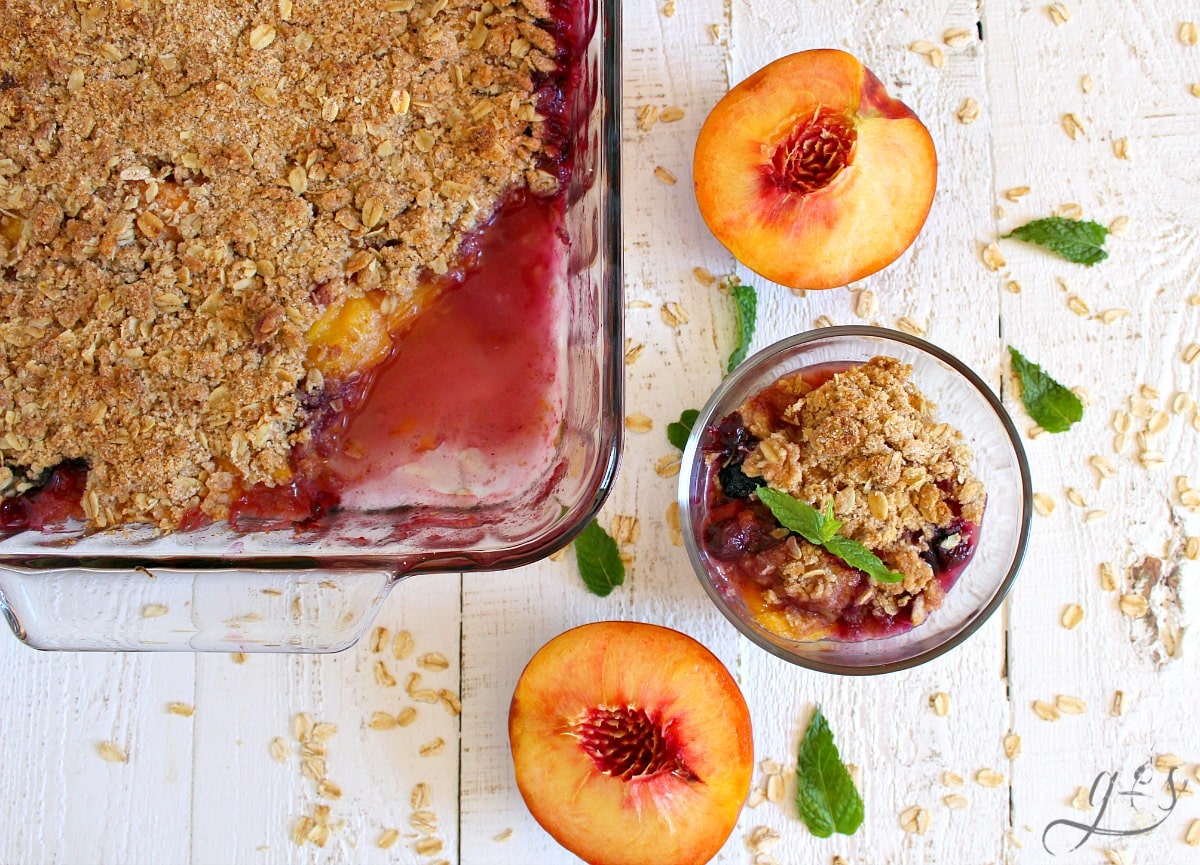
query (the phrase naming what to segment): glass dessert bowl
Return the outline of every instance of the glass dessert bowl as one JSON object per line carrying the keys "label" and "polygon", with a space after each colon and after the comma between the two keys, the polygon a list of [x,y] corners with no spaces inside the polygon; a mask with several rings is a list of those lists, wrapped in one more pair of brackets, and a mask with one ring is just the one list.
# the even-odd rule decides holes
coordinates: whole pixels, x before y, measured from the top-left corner
{"label": "glass dessert bowl", "polygon": [[684,455],[678,496],[685,544],[700,581],[723,614],[748,638],[776,656],[813,669],[842,674],[874,674],[916,666],[953,648],[975,631],[1002,602],[1021,564],[1029,529],[1031,497],[1028,467],[1016,431],[1002,405],[975,373],[942,349],[906,334],[873,327],[837,327],[808,332],[779,341],[748,360],[724,380],[699,414]]}

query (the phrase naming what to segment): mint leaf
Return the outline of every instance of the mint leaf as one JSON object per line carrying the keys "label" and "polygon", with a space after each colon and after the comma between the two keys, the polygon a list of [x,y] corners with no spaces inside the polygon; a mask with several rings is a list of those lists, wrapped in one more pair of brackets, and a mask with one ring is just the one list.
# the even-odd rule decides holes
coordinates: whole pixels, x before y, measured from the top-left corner
{"label": "mint leaf", "polygon": [[1025,358],[1017,349],[1009,346],[1013,371],[1020,383],[1022,400],[1029,416],[1046,431],[1052,433],[1064,432],[1081,419],[1083,414],[1083,406],[1078,397],[1043,371],[1041,367]]}
{"label": "mint leaf", "polygon": [[685,449],[687,441],[699,414],[698,410],[692,409],[682,410],[679,422],[672,422],[667,425],[667,437],[670,443],[681,451]]}
{"label": "mint leaf", "polygon": [[835,519],[832,500],[827,505],[826,511],[822,514],[823,522],[820,531],[823,545],[836,535],[844,523]]}
{"label": "mint leaf", "polygon": [[861,825],[864,815],[864,805],[848,771],[842,762],[829,725],[818,706],[801,742],[798,754],[796,803],[802,820],[815,836],[825,838],[836,832],[847,835],[853,835]]}
{"label": "mint leaf", "polygon": [[773,515],[783,527],[800,535],[814,545],[823,546],[822,529],[825,519],[822,514],[810,505],[789,495],[766,486],[762,486],[757,491],[758,499],[770,509]]}
{"label": "mint leaf", "polygon": [[874,580],[885,583],[895,583],[903,580],[904,575],[890,570],[873,552],[855,540],[836,534],[844,523],[835,519],[832,501],[828,504],[824,514],[799,499],[763,485],[757,491],[758,498],[766,506],[783,527],[800,535],[813,544],[822,547],[851,567],[864,571]]}
{"label": "mint leaf", "polygon": [[830,538],[824,545],[825,549],[845,562],[851,567],[865,572],[874,580],[881,583],[892,583],[901,582],[904,578],[903,574],[892,571],[869,549],[857,541],[840,535]]}
{"label": "mint leaf", "polygon": [[587,588],[593,593],[602,597],[609,595],[615,587],[624,583],[625,569],[616,543],[594,518],[575,540],[574,545],[580,574]]}
{"label": "mint leaf", "polygon": [[731,371],[745,359],[755,331],[756,321],[757,295],[754,287],[738,283],[731,287],[731,293],[735,303],[735,347],[727,362],[727,373]]}
{"label": "mint leaf", "polygon": [[1050,217],[1032,221],[1001,237],[1013,238],[1040,245],[1063,258],[1089,267],[1107,258],[1109,254],[1102,248],[1109,230],[1099,223],[1059,217]]}

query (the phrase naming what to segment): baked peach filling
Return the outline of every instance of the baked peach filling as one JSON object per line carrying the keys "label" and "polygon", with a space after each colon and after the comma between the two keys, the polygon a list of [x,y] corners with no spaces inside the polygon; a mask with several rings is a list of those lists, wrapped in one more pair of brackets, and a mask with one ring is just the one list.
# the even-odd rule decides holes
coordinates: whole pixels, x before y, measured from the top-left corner
{"label": "baked peach filling", "polygon": [[376,294],[349,298],[329,307],[319,319],[306,331],[305,338],[308,344],[308,357],[312,364],[325,375],[342,377],[375,367],[386,357],[392,346],[392,334],[407,317],[398,314],[387,296]]}

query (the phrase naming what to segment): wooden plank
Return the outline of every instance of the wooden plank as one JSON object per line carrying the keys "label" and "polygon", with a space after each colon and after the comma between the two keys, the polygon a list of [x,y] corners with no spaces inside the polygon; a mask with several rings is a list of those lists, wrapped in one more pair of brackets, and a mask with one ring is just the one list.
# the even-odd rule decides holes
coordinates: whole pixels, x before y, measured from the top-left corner
{"label": "wooden plank", "polygon": [[[238,862],[295,863],[353,863],[416,862],[418,834],[410,826],[412,789],[422,781],[430,786],[430,804],[444,848],[438,855],[455,862],[458,856],[458,719],[443,705],[415,701],[406,694],[406,676],[420,674],[419,688],[458,692],[460,582],[457,574],[421,576],[397,585],[375,621],[390,631],[381,655],[371,651],[371,637],[337,655],[252,655],[241,665],[226,655],[197,656],[196,768],[191,802],[195,827],[189,861],[198,865]],[[326,744],[327,777],[341,787],[341,798],[319,795],[316,782],[302,773],[300,745],[290,730],[298,712],[307,712],[314,722],[334,723],[338,730]],[[289,838],[295,821],[321,804],[330,806],[329,823],[344,823],[323,848],[295,846]],[[407,707],[417,708],[417,719],[409,726],[384,731],[368,727],[373,712],[397,714]],[[416,649],[403,661],[392,656],[391,639],[401,629],[411,633]],[[420,656],[437,651],[451,663],[448,670],[434,672],[419,665]],[[283,764],[273,761],[269,745],[282,736],[292,753]],[[402,834],[394,849],[380,849],[377,842],[386,828],[396,828]],[[439,738],[446,744],[440,754],[421,756],[420,747]],[[381,660],[396,685],[380,684],[375,668]]]}
{"label": "wooden plank", "polygon": [[[1200,757],[1194,719],[1200,706],[1195,657],[1184,656],[1160,666],[1147,659],[1144,626],[1121,615],[1115,596],[1129,587],[1124,568],[1148,555],[1177,556],[1183,534],[1197,534],[1197,516],[1180,507],[1172,485],[1177,474],[1195,478],[1200,464],[1197,434],[1184,416],[1173,416],[1155,446],[1167,460],[1164,468],[1148,472],[1138,464],[1134,435],[1148,419],[1134,417],[1128,444],[1115,454],[1110,419],[1148,384],[1161,391],[1153,406],[1161,407],[1178,392],[1197,393],[1198,372],[1179,361],[1180,347],[1197,336],[1197,315],[1183,300],[1196,289],[1200,250],[1194,230],[1200,211],[1194,188],[1200,153],[1181,144],[1200,132],[1200,118],[1185,85],[1197,75],[1195,50],[1180,45],[1176,28],[1196,11],[1182,3],[1073,8],[1070,22],[1055,28],[1042,8],[988,5],[985,26],[990,46],[988,71],[996,127],[995,160],[998,187],[1030,186],[1030,195],[1004,207],[999,230],[1048,213],[1066,201],[1080,204],[1085,216],[1107,224],[1119,215],[1130,218],[1129,232],[1109,239],[1110,259],[1088,271],[1016,243],[1004,246],[1009,269],[1025,290],[1005,298],[1006,334],[1031,350],[1059,380],[1088,388],[1092,404],[1069,434],[1042,437],[1028,445],[1035,486],[1058,502],[1052,517],[1037,520],[1027,564],[1013,599],[1010,662],[1014,724],[1023,737],[1024,755],[1013,764],[1013,820],[1023,847],[1015,852],[1020,861],[1043,861],[1042,835],[1051,820],[1093,821],[1100,811],[1078,812],[1067,804],[1079,787],[1089,787],[1100,773],[1120,772],[1120,790],[1129,789],[1138,766],[1162,752]],[[1092,837],[1082,846],[1094,859],[1112,847],[1141,862],[1182,862],[1188,857],[1181,838],[1196,808],[1185,799],[1160,829],[1124,839]],[[1087,713],[1047,723],[1033,712],[1034,700],[1053,702],[1059,694],[1086,700]],[[1072,315],[1065,306],[1072,294],[1094,309],[1127,308],[1131,315],[1110,325]],[[1117,798],[1103,823],[1113,829],[1134,829],[1142,825]],[[1118,474],[1101,485],[1084,459],[1095,452],[1113,460]],[[1082,833],[1059,827],[1045,839],[1056,854],[1084,840]],[[1101,560],[1117,565],[1119,592],[1102,591],[1097,570]],[[1063,607],[1073,602],[1085,608],[1083,624],[1070,631],[1059,624]],[[1074,141],[1062,130],[1061,117],[1070,111],[1086,130]],[[1114,718],[1110,709],[1116,689],[1125,692],[1126,715]],[[1087,498],[1087,509],[1070,505],[1064,496],[1070,486]],[[1165,774],[1154,774],[1155,806],[1170,804],[1161,788]],[[1116,158],[1113,140],[1127,138],[1129,161]],[[1086,509],[1108,511],[1108,516],[1090,524],[1083,520]],[[1194,562],[1183,574],[1184,591],[1195,584]],[[1080,87],[1084,75],[1092,78],[1092,93]],[[1200,601],[1193,590],[1183,608]]]}
{"label": "wooden plank", "polygon": [[[890,676],[855,679],[812,674],[773,659],[745,658],[740,670],[756,722],[758,755],[794,767],[796,750],[814,704],[820,704],[829,719],[845,761],[858,765],[867,818],[854,838],[825,841],[811,836],[798,819],[791,782],[783,806],[767,804],[744,814],[737,831],[743,837],[756,825],[768,825],[782,836],[772,853],[780,861],[823,861],[836,852],[855,862],[985,863],[1001,859],[1008,818],[1007,783],[993,790],[970,782],[977,770],[990,767],[1008,775],[1001,742],[1008,727],[1002,620],[999,615],[964,645],[921,668]],[[969,96],[986,105],[985,42],[953,50],[942,44],[946,65],[939,69],[906,47],[917,39],[937,43],[951,26],[975,32],[976,12],[974,3],[944,2],[903,6],[880,2],[857,4],[804,4],[800,14],[786,15],[783,3],[736,2],[733,6],[733,78],[737,81],[779,56],[806,48],[839,47],[857,56],[882,79],[890,94],[908,104],[929,128],[939,155],[939,188],[928,222],[910,250],[890,267],[845,289],[808,293],[802,298],[758,280],[761,313],[758,346],[810,327],[821,314],[838,324],[865,323],[853,313],[857,290],[871,289],[880,301],[876,324],[894,328],[902,315],[926,327],[928,339],[957,355],[998,389],[999,284],[981,264],[972,237],[991,233],[990,120],[985,111],[973,125],[960,124],[955,113]],[[897,816],[910,805],[924,807],[932,817],[928,835],[905,835]],[[937,717],[928,706],[931,694],[948,692],[952,705],[948,717]],[[967,796],[971,807],[962,811],[948,809],[942,798],[952,792]],[[969,779],[962,790],[945,788],[939,779],[948,770]]]}
{"label": "wooden plank", "polygon": [[[70,865],[77,863],[123,863],[143,861],[151,849],[159,861],[184,862],[188,845],[192,772],[192,720],[167,713],[167,701],[193,702],[193,658],[189,655],[148,655],[39,653],[9,641],[6,646],[0,703],[0,765],[4,766],[0,795],[5,803],[0,840],[0,861]],[[97,748],[104,742],[112,742],[126,754],[128,762],[105,762]]]}
{"label": "wooden plank", "polygon": [[[674,17],[663,16],[660,3],[625,4],[623,195],[626,284],[626,336],[645,350],[627,370],[627,412],[649,415],[654,429],[644,434],[628,433],[621,474],[600,519],[607,528],[618,513],[640,518],[641,538],[623,551],[633,556],[624,586],[604,600],[589,595],[579,580],[573,554],[506,574],[468,576],[464,585],[462,862],[495,865],[550,865],[578,861],[555,843],[530,817],[514,784],[504,719],[517,677],[536,648],[570,626],[603,619],[633,619],[667,624],[696,636],[734,667],[739,641],[716,613],[692,573],[683,548],[670,545],[665,512],[675,496],[676,477],[661,478],[653,470],[655,459],[673,452],[664,429],[685,407],[697,405],[719,380],[722,362],[718,351],[729,352],[726,300],[694,280],[692,268],[703,265],[714,273],[730,272],[732,261],[714,242],[697,243],[708,234],[694,207],[690,177],[691,152],[699,126],[711,105],[726,89],[724,44],[709,37],[708,24],[728,24],[721,2],[677,2]],[[684,119],[638,130],[636,110],[645,105],[682,107]],[[660,309],[667,302],[680,302],[689,320],[675,329],[665,325]],[[678,183],[669,186],[654,178],[657,165],[672,171]],[[738,852],[730,846],[717,861],[733,861]],[[511,839],[495,841],[510,829]]]}

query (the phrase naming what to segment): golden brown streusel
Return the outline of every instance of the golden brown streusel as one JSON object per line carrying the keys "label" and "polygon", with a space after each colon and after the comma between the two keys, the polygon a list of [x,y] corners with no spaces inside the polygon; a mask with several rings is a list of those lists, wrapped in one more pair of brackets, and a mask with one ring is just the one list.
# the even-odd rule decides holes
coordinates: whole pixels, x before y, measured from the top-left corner
{"label": "golden brown streusel", "polygon": [[[772,386],[771,404],[756,396],[740,408],[744,424],[760,441],[743,463],[743,472],[822,510],[831,502],[842,525],[840,532],[875,551],[890,568],[905,575],[898,583],[873,583],[854,604],[869,604],[876,615],[890,616],[910,604],[915,625],[942,603],[943,590],[923,555],[939,530],[948,529],[957,519],[978,524],[985,502],[984,488],[971,471],[972,453],[959,431],[935,419],[936,406],[925,399],[910,381],[911,367],[893,358],[877,357],[838,374],[813,390],[797,372]],[[791,560],[783,566],[783,592],[795,600],[832,599],[847,585],[856,585],[841,572],[848,571],[819,548],[794,534],[786,541]],[[841,602],[829,604],[830,609],[843,607]]]}
{"label": "golden brown streusel", "polygon": [[550,14],[544,0],[437,0],[392,13],[378,0],[336,0],[318,5],[185,0],[161,5],[135,0],[9,0],[0,20],[0,299],[0,438],[7,495],[21,491],[64,460],[86,460],[89,470],[84,506],[93,527],[138,520],[172,528],[192,507],[223,518],[238,484],[273,484],[287,476],[289,450],[307,439],[299,390],[315,393],[323,387],[304,336],[324,310],[344,298],[383,291],[401,311],[420,304],[422,274],[446,272],[464,234],[488,216],[505,191],[524,182],[547,192],[554,178],[536,168],[544,124],[535,107],[533,77],[554,70],[555,39],[538,23]]}

